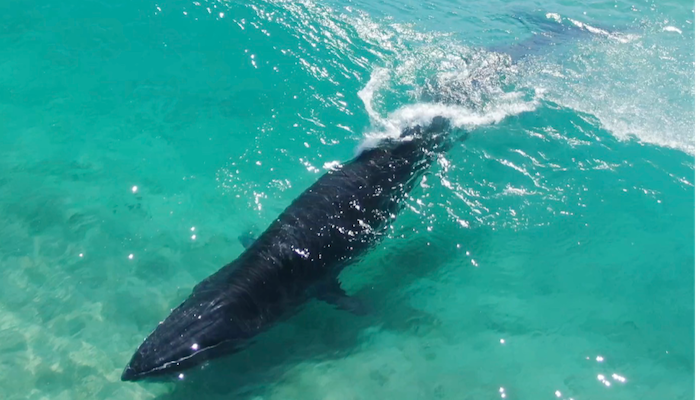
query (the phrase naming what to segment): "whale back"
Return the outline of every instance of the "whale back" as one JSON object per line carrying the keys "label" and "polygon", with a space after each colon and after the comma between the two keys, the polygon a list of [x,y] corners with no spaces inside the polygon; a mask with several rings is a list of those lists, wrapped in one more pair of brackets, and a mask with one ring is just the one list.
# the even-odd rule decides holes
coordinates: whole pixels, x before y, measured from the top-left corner
{"label": "whale back", "polygon": [[165,319],[141,345],[125,370],[122,379],[135,380],[145,377],[189,368],[205,360],[222,356],[245,346],[251,338],[294,313],[310,298],[334,299],[345,298],[337,278],[342,269],[354,262],[382,238],[389,223],[394,220],[404,204],[403,200],[430,165],[436,154],[446,143],[446,121],[436,119],[430,126],[407,128],[399,139],[385,141],[376,147],[364,151],[352,160],[326,173],[293,201],[267,229],[236,259],[195,286],[190,296]]}

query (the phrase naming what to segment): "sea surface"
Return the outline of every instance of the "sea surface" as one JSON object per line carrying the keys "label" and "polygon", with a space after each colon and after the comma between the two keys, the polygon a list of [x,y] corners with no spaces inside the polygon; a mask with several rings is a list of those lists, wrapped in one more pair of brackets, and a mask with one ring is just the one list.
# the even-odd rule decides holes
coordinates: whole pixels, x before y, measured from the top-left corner
{"label": "sea surface", "polygon": [[[308,399],[456,399],[693,400],[694,369],[695,13],[691,1],[326,0],[281,1],[3,0],[0,4],[0,399]],[[442,156],[411,195],[387,238],[341,275],[343,288],[371,303],[376,312],[361,318],[313,300],[296,316],[261,336],[251,348],[166,383],[125,383],[119,375],[140,343],[198,282],[242,253],[237,237],[248,230],[262,231],[292,200],[336,163],[348,160],[379,137],[395,135],[404,127],[424,123],[437,114],[445,116],[469,138]]]}

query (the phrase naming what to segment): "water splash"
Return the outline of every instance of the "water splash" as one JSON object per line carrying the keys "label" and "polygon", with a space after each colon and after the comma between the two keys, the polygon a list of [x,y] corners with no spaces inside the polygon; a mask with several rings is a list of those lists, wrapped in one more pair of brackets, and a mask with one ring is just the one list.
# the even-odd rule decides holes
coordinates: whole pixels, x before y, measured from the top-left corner
{"label": "water splash", "polygon": [[[542,92],[529,90],[508,91],[504,88],[516,71],[506,55],[474,49],[447,41],[442,45],[429,45],[416,49],[407,48],[389,61],[390,67],[378,67],[374,69],[368,82],[358,93],[370,118],[371,128],[367,131],[358,151],[374,146],[378,141],[388,138],[398,138],[405,127],[429,124],[434,117],[441,116],[449,119],[453,128],[470,130],[480,126],[498,123],[507,117],[530,111],[534,111],[539,103]],[[387,104],[405,104],[396,109],[391,109]]]}

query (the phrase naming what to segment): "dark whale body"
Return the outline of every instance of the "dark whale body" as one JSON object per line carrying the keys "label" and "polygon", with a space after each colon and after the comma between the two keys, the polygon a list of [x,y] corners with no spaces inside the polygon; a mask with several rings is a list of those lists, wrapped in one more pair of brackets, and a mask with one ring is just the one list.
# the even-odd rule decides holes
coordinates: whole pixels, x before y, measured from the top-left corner
{"label": "dark whale body", "polygon": [[386,140],[375,148],[364,150],[355,159],[325,174],[295,200],[238,258],[195,286],[190,296],[163,321],[139,347],[122,374],[122,380],[129,381],[158,378],[197,366],[206,360],[232,353],[246,346],[253,337],[296,312],[308,300],[316,298],[357,314],[365,312],[361,302],[345,294],[337,280],[341,270],[374,245],[383,235],[384,230],[402,208],[403,199],[430,165],[436,154],[446,148],[448,124],[444,118],[436,117],[428,127],[414,126],[403,131],[400,139]]}

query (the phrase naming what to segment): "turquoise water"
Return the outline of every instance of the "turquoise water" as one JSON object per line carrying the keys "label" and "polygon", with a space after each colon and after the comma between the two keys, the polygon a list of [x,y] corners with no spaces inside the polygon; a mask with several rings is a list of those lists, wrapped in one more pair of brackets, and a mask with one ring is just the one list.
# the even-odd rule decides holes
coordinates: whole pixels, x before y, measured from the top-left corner
{"label": "turquoise water", "polygon": [[[17,399],[551,399],[692,399],[694,380],[694,4],[686,2],[459,1],[338,1],[169,2],[103,1],[29,3],[11,0],[0,3],[0,283],[0,398]],[[343,287],[371,301],[376,313],[362,319],[313,301],[297,316],[264,335],[250,349],[194,372],[178,383],[122,383],[119,375],[140,342],[197,283],[243,251],[236,237],[251,228],[263,229],[332,163],[349,160],[361,145],[437,114],[449,115],[455,125],[470,132],[469,139],[446,154],[414,192],[384,243],[342,274]],[[531,46],[533,35],[549,37],[547,46]]]}

